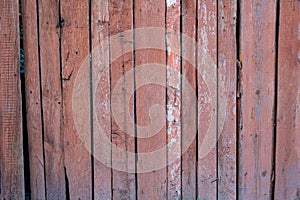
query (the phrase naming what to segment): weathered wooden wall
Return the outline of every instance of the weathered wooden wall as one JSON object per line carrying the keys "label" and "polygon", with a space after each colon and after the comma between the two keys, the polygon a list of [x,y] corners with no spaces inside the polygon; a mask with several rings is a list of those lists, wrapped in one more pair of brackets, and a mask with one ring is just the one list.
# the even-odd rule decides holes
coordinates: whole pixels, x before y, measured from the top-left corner
{"label": "weathered wooden wall", "polygon": [[[63,0],[44,0],[36,1],[22,0],[22,15],[24,31],[26,110],[27,121],[30,174],[30,194],[32,199],[213,199],[300,199],[300,4],[298,0],[128,0]],[[19,9],[17,0],[0,0],[0,125],[0,199],[25,199],[21,101],[19,67]]]}
{"label": "weathered wooden wall", "polygon": [[20,52],[19,21],[18,0],[9,1],[1,0],[0,3],[1,7],[0,8],[0,146],[0,199],[25,199],[23,152],[22,121],[20,71],[20,67],[19,63],[20,59]]}

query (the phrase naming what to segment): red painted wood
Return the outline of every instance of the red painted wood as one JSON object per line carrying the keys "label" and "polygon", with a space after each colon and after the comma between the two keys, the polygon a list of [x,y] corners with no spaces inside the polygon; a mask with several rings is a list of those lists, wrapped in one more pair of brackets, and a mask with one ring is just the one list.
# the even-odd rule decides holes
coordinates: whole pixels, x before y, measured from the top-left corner
{"label": "red painted wood", "polygon": [[[275,180],[275,199],[298,199],[300,190],[299,181],[299,94],[299,4],[297,0],[280,2],[280,21],[278,59],[278,98],[276,135],[276,153],[273,147],[273,122],[275,114],[275,82],[276,1],[240,1],[241,19],[239,45],[241,52],[237,52],[236,32],[237,0],[201,1],[190,0],[181,2],[177,1],[139,0],[135,1],[91,0],[92,27],[89,27],[89,15],[88,2],[61,1],[61,8],[57,0],[39,1],[38,14],[36,2],[23,1],[24,35],[26,74],[26,93],[31,176],[31,198],[36,199],[64,199],[69,195],[71,199],[106,199],[161,199],[181,197],[185,199],[235,199],[238,195],[240,199],[271,199]],[[1,138],[0,159],[0,199],[24,199],[24,185],[19,70],[18,1],[0,1],[0,65],[1,104],[0,109]],[[183,151],[180,141],[195,135],[198,128],[198,135],[181,158],[167,167],[167,163]],[[134,44],[132,32],[116,35],[134,27],[138,28],[145,27],[159,27],[162,31],[142,33],[136,29]],[[135,169],[134,118],[135,113],[137,117],[138,154],[137,169]],[[168,32],[181,29],[189,37],[182,37],[182,47],[178,36],[164,35],[166,26]],[[134,45],[136,68],[136,114],[134,110],[134,90],[133,51]],[[216,141],[217,129],[220,137],[217,148],[205,146],[207,141]],[[156,157],[146,160],[144,156],[159,149],[164,149]],[[139,87],[143,82],[160,80],[162,85],[149,84]],[[239,136],[239,165],[237,170],[237,132]],[[196,102],[193,96],[198,89],[198,113],[196,111]],[[276,172],[272,172],[272,160],[275,152]],[[197,37],[200,44],[197,48],[190,42]],[[162,49],[145,49],[145,45],[156,47],[158,43]],[[175,74],[179,72],[182,66],[182,88],[180,86],[180,77]],[[94,48],[90,67],[89,47]],[[178,54],[181,48],[183,57],[182,65]],[[93,42],[89,44],[89,28]],[[61,86],[60,64],[62,65],[62,82]],[[161,127],[156,134],[153,127]],[[90,159],[94,159],[93,173]],[[135,181],[134,170],[139,172]],[[60,9],[62,21],[58,22]],[[39,61],[41,68],[41,77],[39,77]],[[42,113],[44,118],[44,131],[42,125]],[[60,40],[61,35],[61,59],[60,63]],[[159,70],[153,63],[160,64]],[[196,150],[199,156],[196,164]],[[237,67],[237,57],[241,63]],[[141,65],[151,63],[146,68]],[[91,138],[94,145],[91,150]],[[198,68],[198,75],[193,66]],[[89,154],[94,151],[94,158]],[[182,8],[182,25],[180,14]],[[66,195],[67,187],[70,193]],[[198,115],[198,127],[196,121]]]}
{"label": "red painted wood", "polygon": [[276,2],[272,1],[253,1],[241,1],[241,21],[240,56],[242,81],[241,85],[242,89],[241,94],[241,106],[240,117],[242,117],[242,121],[239,139],[239,169],[238,173],[239,179],[239,199],[272,199],[272,191],[271,182],[273,174],[272,172],[273,132],[274,102],[275,59],[276,6]]}
{"label": "red painted wood", "polygon": [[278,50],[278,99],[277,120],[276,155],[275,192],[275,199],[300,199],[300,165],[299,161],[300,155],[300,140],[299,136],[300,130],[300,82],[299,78],[300,74],[300,61],[299,57],[300,37],[300,12],[299,1],[294,0],[292,1],[280,1],[279,43]]}
{"label": "red painted wood", "polygon": [[166,26],[167,32],[166,36],[167,54],[167,122],[167,144],[168,158],[167,156],[168,164],[168,180],[167,184],[168,198],[173,199],[181,199],[181,80],[180,76],[181,70],[181,61],[180,54],[175,52],[180,52],[181,47],[180,40],[180,12],[181,10],[180,5],[180,1],[176,0],[171,2],[167,1],[166,20]]}
{"label": "red painted wood", "polygon": [[22,122],[21,103],[20,71],[19,64],[20,53],[19,30],[19,18],[18,1],[9,0],[11,1],[1,1],[0,4],[0,54],[0,145],[1,143],[0,150],[0,199],[25,199],[23,153]]}
{"label": "red painted wood", "polygon": [[[236,28],[237,6],[237,0],[231,0],[229,1],[221,0],[218,3],[218,84],[218,99],[219,97],[218,106],[218,123],[219,134],[218,145],[218,199],[236,199],[236,164],[237,160],[236,155],[236,92],[237,74],[236,65],[237,61],[236,44]],[[222,117],[225,113],[225,120],[223,124]]]}
{"label": "red painted wood", "polygon": [[191,144],[189,144],[187,149],[182,148],[182,199],[196,199],[196,139],[196,111],[195,107],[196,103],[196,69],[196,15],[196,0],[188,0],[183,2],[182,7],[182,33],[183,31],[182,40],[182,99],[182,142],[187,141],[187,138],[194,137],[194,138]]}
{"label": "red painted wood", "polygon": [[23,42],[25,55],[24,64],[26,67],[25,79],[26,99],[27,123],[28,139],[29,153],[30,175],[30,179],[31,199],[45,199],[46,197],[45,187],[44,160],[43,152],[44,152],[43,144],[42,127],[42,116],[40,87],[39,64],[38,39],[37,18],[37,6],[35,1],[29,1],[23,0],[22,3],[23,35]]}
{"label": "red painted wood", "polygon": [[60,31],[58,26],[57,28],[57,21],[59,17],[59,1],[55,0],[48,1],[43,1],[39,2],[39,26],[41,67],[42,91],[43,110],[44,128],[45,174],[46,172],[46,195],[48,199],[60,199],[65,198],[65,186],[64,167],[63,142],[61,122],[62,122],[62,104],[60,72],[60,64],[59,43]]}
{"label": "red painted wood", "polygon": [[217,5],[216,1],[202,1],[198,3],[198,39],[199,43],[198,50],[198,61],[197,65],[198,73],[198,147],[198,197],[202,199],[215,199],[217,192],[217,157],[216,139],[217,135],[216,131],[217,129],[217,83],[216,85],[217,77],[217,23],[216,19],[217,13]]}
{"label": "red painted wood", "polygon": [[[93,114],[94,118],[93,123],[94,131],[93,129],[94,149],[94,191],[95,199],[112,199],[111,182],[111,151],[110,146],[106,146],[104,141],[105,137],[109,141],[108,145],[110,145],[111,137],[111,132],[110,97],[110,77],[109,54],[109,37],[109,2],[106,0],[104,1],[94,0],[91,2],[92,10],[92,62],[93,106]],[[104,163],[101,157],[105,155],[107,159]],[[104,135],[99,134],[102,128]],[[100,125],[101,129],[98,129],[97,123]]]}
{"label": "red painted wood", "polygon": [[[91,158],[90,152],[91,136],[91,130],[90,126],[91,122],[90,113],[90,94],[89,83],[90,77],[89,58],[89,28],[88,1],[61,1],[61,18],[64,19],[62,33],[62,52],[63,104],[63,129],[65,161],[65,167],[69,190],[70,199],[91,199],[92,195]],[[73,102],[80,102],[79,106]]]}
{"label": "red painted wood", "polygon": [[[135,199],[136,195],[136,190],[135,186],[136,182],[135,177],[135,159],[134,116],[134,103],[133,99],[134,93],[134,82],[133,59],[133,7],[133,0],[127,0],[123,1],[115,0],[111,0],[109,3],[110,25],[109,27],[110,33],[111,67],[112,110],[114,109],[112,116],[112,144],[119,149],[112,148],[112,161],[113,199]],[[115,49],[119,49],[119,51],[115,51]]]}
{"label": "red painted wood", "polygon": [[[165,81],[162,85],[148,84],[137,89],[136,94],[137,135],[139,137],[137,143],[138,152],[137,171],[140,172],[144,172],[138,174],[138,192],[137,190],[138,199],[165,199],[167,196],[167,175],[166,168],[158,169],[154,169],[149,172],[145,172],[145,167],[151,166],[156,166],[166,162],[166,157],[167,151],[161,153],[154,158],[142,160],[142,153],[149,153],[166,147],[166,129],[165,125],[166,107],[166,94]],[[135,28],[152,27],[165,28],[165,4],[158,0],[139,0],[135,2]],[[135,47],[143,49],[136,50],[136,71],[141,70],[141,65],[154,63],[162,66],[166,66],[166,53],[165,49],[161,50],[157,49],[147,49],[143,48],[143,44],[148,43],[153,43],[159,41],[164,42],[165,38],[164,35],[149,32],[150,37],[147,37],[143,34],[135,34]],[[165,70],[155,71],[154,68],[155,65],[149,65],[146,69],[155,74],[160,80],[166,80],[166,74]],[[143,72],[136,75],[136,84],[137,86],[149,78],[149,73]],[[149,129],[149,124],[156,122],[155,127],[164,127],[157,132],[153,132],[153,128]],[[151,116],[150,108],[156,104],[160,108],[155,110],[155,114]],[[160,122],[155,121],[155,118],[161,118]],[[147,133],[143,127],[148,127],[148,131]],[[145,166],[145,162],[150,164]],[[147,138],[140,138],[143,136]]]}

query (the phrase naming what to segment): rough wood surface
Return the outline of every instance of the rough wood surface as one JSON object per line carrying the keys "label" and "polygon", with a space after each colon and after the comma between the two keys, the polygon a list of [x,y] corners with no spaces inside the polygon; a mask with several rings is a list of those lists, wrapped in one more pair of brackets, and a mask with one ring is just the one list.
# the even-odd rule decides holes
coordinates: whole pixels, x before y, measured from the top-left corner
{"label": "rough wood surface", "polygon": [[300,48],[300,6],[299,1],[295,0],[290,1],[280,1],[279,41],[278,52],[278,99],[277,122],[276,153],[275,194],[274,196],[276,200],[285,199],[299,199],[300,197],[300,145],[300,91]]}
{"label": "rough wood surface", "polygon": [[42,117],[40,85],[39,53],[38,46],[38,37],[37,14],[36,12],[37,8],[36,1],[31,1],[23,0],[22,3],[23,35],[23,41],[25,56],[25,62],[24,64],[26,69],[25,78],[27,122],[29,154],[30,172],[30,179],[31,199],[45,199],[46,197],[45,187],[44,160],[43,133],[42,121]]}
{"label": "rough wood surface", "polygon": [[[110,101],[111,97],[110,92],[110,81],[109,48],[109,2],[106,0],[91,0],[92,12],[92,27],[91,31],[92,41],[92,76],[93,106],[93,125],[94,171],[94,195],[95,199],[112,199],[111,180],[111,149],[110,145],[111,139],[111,106]],[[105,155],[107,160],[100,159]],[[99,134],[101,130],[103,134]],[[108,143],[103,142],[108,140]],[[101,129],[97,125],[99,124]]]}
{"label": "rough wood surface", "polygon": [[197,140],[196,135],[196,118],[197,120],[196,113],[196,95],[196,72],[197,74],[196,67],[196,15],[197,11],[196,4],[197,6],[196,0],[186,0],[182,5],[182,50],[182,109],[181,108],[182,116],[182,144],[189,136],[194,137],[193,141],[186,150],[183,147],[182,152],[182,199],[196,199],[196,140]]}
{"label": "rough wood surface", "polygon": [[[143,159],[143,153],[150,153],[166,147],[166,128],[165,124],[166,108],[166,82],[162,83],[162,85],[152,84],[147,84],[139,88],[138,87],[142,83],[151,78],[149,75],[150,73],[154,74],[159,79],[166,80],[166,74],[165,70],[156,71],[152,63],[159,64],[158,69],[162,69],[161,67],[166,65],[166,53],[165,49],[161,50],[157,49],[147,49],[143,48],[144,44],[151,43],[156,43],[158,40],[164,44],[165,38],[163,34],[158,34],[155,32],[150,32],[146,35],[137,33],[135,34],[136,60],[136,82],[137,88],[136,95],[137,134],[137,150],[139,154],[137,162],[138,181],[138,189],[137,193],[138,199],[165,199],[167,196],[167,189],[166,191],[167,182],[166,159],[167,151],[163,152],[158,157],[147,159]],[[137,0],[135,3],[135,28],[150,27],[165,28],[165,4],[158,0],[154,0],[150,1],[146,0]],[[145,172],[145,167],[152,166],[156,166],[162,164],[166,167],[159,169],[153,169],[149,172]],[[156,132],[155,128],[151,127],[151,123],[153,127],[163,127]],[[149,64],[147,68],[140,68],[144,64]],[[158,122],[157,118],[162,119]],[[147,166],[144,164],[146,163],[150,164]],[[142,69],[142,73],[138,71]]]}
{"label": "rough wood surface", "polygon": [[[113,199],[135,199],[136,195],[135,166],[135,158],[134,117],[134,103],[133,99],[134,95],[134,82],[133,59],[133,7],[133,0],[127,0],[123,1],[115,0],[109,0],[110,27],[109,25],[110,34],[111,69],[112,110],[114,110],[112,118],[112,145],[119,149],[112,148],[112,161]],[[119,49],[119,51],[115,51],[115,49]]]}
{"label": "rough wood surface", "polygon": [[92,179],[90,147],[91,141],[90,92],[89,82],[90,78],[89,53],[89,10],[87,1],[73,1],[69,0],[61,2],[61,20],[60,25],[63,25],[62,30],[62,42],[61,40],[62,57],[63,115],[63,123],[65,162],[66,178],[67,180],[70,199],[92,199]]}
{"label": "rough wood surface", "polygon": [[[198,70],[198,126],[198,182],[198,197],[202,199],[215,199],[217,196],[217,186],[218,182],[216,181],[217,177],[217,150],[216,146],[217,136],[216,130],[217,130],[217,55],[217,23],[216,19],[217,13],[217,1],[200,1],[198,4],[198,31],[197,29],[199,43],[198,50],[197,68]],[[210,150],[205,154],[202,153],[206,148]],[[209,144],[212,148],[205,147]]]}
{"label": "rough wood surface", "polygon": [[[237,74],[236,65],[237,61],[236,42],[236,28],[237,6],[237,0],[220,0],[218,3],[218,100],[219,98],[218,107],[218,132],[219,136],[218,143],[218,199],[236,199],[236,161],[237,163],[236,154],[236,92]],[[225,112],[225,120],[223,124],[220,118]],[[220,110],[221,104],[225,104],[225,108]]]}
{"label": "rough wood surface", "polygon": [[[34,1],[22,0],[23,15],[26,80],[27,125],[29,137],[31,199],[38,199],[237,199],[300,199],[300,149],[300,116],[300,72],[299,43],[300,1],[244,0],[185,1],[173,0],[102,0],[82,1],[60,0]],[[25,199],[19,60],[19,31],[18,0],[0,0],[0,173],[0,199]],[[182,36],[173,33],[183,31]],[[137,28],[133,32],[127,30]]]}
{"label": "rough wood surface", "polygon": [[167,1],[166,20],[166,31],[167,65],[167,134],[167,149],[168,175],[167,173],[168,179],[167,185],[168,197],[170,199],[181,199],[181,73],[181,62],[180,53],[178,54],[175,52],[181,52],[180,27],[180,21],[181,8],[179,0],[174,1]]}
{"label": "rough wood surface", "polygon": [[0,3],[0,53],[0,125],[0,164],[1,162],[0,171],[0,199],[25,199],[23,152],[22,121],[21,104],[20,66],[19,65],[20,51],[19,28],[19,19],[18,0],[13,0],[5,1],[1,0]]}
{"label": "rough wood surface", "polygon": [[240,52],[240,63],[239,67],[241,78],[240,89],[237,94],[241,99],[241,106],[239,116],[243,118],[239,127],[239,169],[238,173],[239,179],[239,199],[272,199],[272,175],[273,134],[274,100],[275,64],[275,47],[276,17],[276,1],[255,1],[241,1],[241,9]]}
{"label": "rough wood surface", "polygon": [[60,67],[60,58],[59,43],[60,31],[57,25],[59,17],[59,0],[50,0],[48,1],[40,1],[38,9],[39,13],[39,38],[41,74],[43,115],[44,123],[44,140],[45,162],[46,188],[46,193],[47,199],[64,199],[66,194],[65,189],[65,182],[64,161],[63,148],[62,119],[62,105]]}

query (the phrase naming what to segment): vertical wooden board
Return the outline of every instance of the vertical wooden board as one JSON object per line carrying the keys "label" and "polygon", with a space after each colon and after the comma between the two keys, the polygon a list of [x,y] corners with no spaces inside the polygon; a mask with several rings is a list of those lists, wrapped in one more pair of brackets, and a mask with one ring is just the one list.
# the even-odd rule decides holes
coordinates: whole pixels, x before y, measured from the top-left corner
{"label": "vertical wooden board", "polygon": [[241,112],[239,115],[242,119],[239,141],[239,167],[238,171],[239,181],[239,199],[272,199],[271,186],[272,173],[273,131],[273,122],[275,69],[275,49],[276,1],[271,0],[267,1],[253,0],[255,1],[241,1],[241,27],[240,50],[240,60],[242,67],[240,70],[243,78],[240,87],[243,91],[238,91],[241,98]]}
{"label": "vertical wooden board", "polygon": [[181,52],[180,35],[180,19],[181,9],[179,0],[173,1],[167,1],[166,20],[166,27],[167,31],[166,35],[167,61],[167,145],[167,149],[168,175],[167,173],[168,179],[167,185],[168,197],[170,199],[181,199],[181,73],[181,60],[180,55],[175,52]]}
{"label": "vertical wooden board", "polygon": [[300,140],[299,136],[300,130],[300,79],[299,81],[300,73],[300,8],[299,1],[294,0],[292,1],[280,1],[279,41],[278,54],[278,99],[277,122],[276,153],[275,199],[300,199]]}
{"label": "vertical wooden board", "polygon": [[[112,199],[111,182],[111,150],[110,146],[111,138],[111,106],[110,101],[111,97],[110,92],[110,76],[109,53],[109,13],[108,0],[91,0],[92,22],[92,27],[91,31],[92,41],[92,77],[93,99],[93,125],[94,171],[94,199]],[[103,161],[99,156],[107,155],[107,160]],[[104,137],[109,141],[108,144],[103,141],[106,141]],[[99,129],[97,125],[99,123],[101,129]],[[103,135],[99,133],[103,130]]]}
{"label": "vertical wooden board", "polygon": [[45,172],[46,176],[46,195],[48,199],[61,199],[65,198],[65,181],[64,166],[63,143],[63,136],[61,127],[62,117],[62,105],[60,71],[60,64],[59,43],[60,31],[57,25],[59,17],[59,0],[50,0],[48,1],[40,1],[38,9],[39,11],[39,38],[41,73],[43,117],[44,123]]}
{"label": "vertical wooden board", "polygon": [[44,161],[43,133],[41,108],[40,77],[39,60],[38,41],[37,8],[36,1],[32,1],[22,0],[22,8],[23,30],[24,38],[23,42],[25,55],[25,62],[24,64],[26,69],[25,74],[26,103],[27,119],[28,140],[29,152],[30,174],[30,179],[31,199],[46,199],[45,186]]}
{"label": "vertical wooden board", "polygon": [[[237,191],[236,190],[236,148],[236,92],[237,74],[236,65],[237,61],[236,36],[237,0],[219,0],[218,3],[218,100],[218,132],[219,136],[218,143],[218,199],[235,199]],[[225,121],[222,123],[221,117],[225,112]],[[220,105],[225,105],[224,110]]]}
{"label": "vertical wooden board", "polygon": [[[197,55],[198,55],[197,63],[198,75],[198,140],[199,144],[198,149],[198,197],[202,199],[215,199],[217,196],[217,167],[216,158],[217,154],[216,150],[217,122],[216,124],[217,112],[217,69],[216,65],[217,61],[217,1],[199,1],[198,4],[198,31],[197,29],[199,43]],[[211,147],[209,152],[205,155],[202,153],[208,143],[207,141],[209,141]]]}
{"label": "vertical wooden board", "polygon": [[196,199],[196,142],[197,138],[195,138],[197,129],[196,124],[196,111],[196,99],[192,97],[194,94],[196,98],[196,17],[197,11],[196,4],[197,6],[196,0],[187,0],[182,3],[182,48],[182,106],[181,110],[182,114],[182,144],[189,137],[194,137],[193,141],[186,150],[183,147],[182,152],[182,199]]}
{"label": "vertical wooden board", "polygon": [[19,33],[19,20],[18,1],[14,0],[9,1],[1,1],[0,16],[0,66],[1,64],[0,71],[0,106],[0,145],[1,143],[0,152],[0,161],[1,165],[0,170],[0,199],[25,199],[23,152],[22,128],[21,97],[19,54],[20,50]]}
{"label": "vertical wooden board", "polygon": [[[135,24],[135,28],[140,28],[155,27],[160,28],[157,35],[156,31],[148,32],[147,37],[139,32],[135,34],[135,45],[136,49],[135,54],[136,87],[136,106],[137,128],[137,147],[138,157],[137,163],[138,189],[137,193],[138,199],[165,199],[167,195],[166,185],[167,179],[166,167],[159,169],[154,169],[149,172],[145,172],[143,167],[145,162],[152,166],[167,165],[166,160],[167,151],[163,152],[155,158],[147,159],[147,158],[143,160],[143,155],[151,155],[151,152],[155,152],[160,149],[166,148],[166,128],[165,124],[166,108],[166,94],[165,81],[162,85],[152,84],[147,84],[141,87],[137,87],[142,83],[152,78],[150,73],[154,74],[157,78],[166,80],[166,74],[165,70],[159,67],[166,65],[166,51],[157,49],[146,49],[142,47],[145,42],[152,43],[158,41],[165,42],[165,37],[160,33],[164,33],[165,23],[165,3],[159,0],[138,0],[134,2]],[[152,132],[154,131],[150,124],[157,122],[156,118],[161,118],[161,124],[156,124],[163,127],[157,132]],[[156,107],[155,114],[151,116],[150,108],[154,106]],[[146,69],[141,67],[143,64],[149,64]],[[158,69],[161,72],[156,71],[157,65],[159,65]],[[151,63],[158,64],[156,65],[152,65]],[[161,28],[163,31],[159,31]]]}
{"label": "vertical wooden board", "polygon": [[66,176],[68,183],[70,199],[92,199],[92,179],[90,147],[91,141],[91,131],[90,127],[91,123],[90,112],[90,87],[89,83],[90,77],[89,54],[89,16],[88,1],[61,1],[61,23],[63,23],[62,34],[62,57],[63,101],[63,119],[65,163]]}
{"label": "vertical wooden board", "polygon": [[[115,0],[109,0],[110,25],[109,30],[110,30],[111,62],[111,76],[112,108],[115,112],[112,112],[112,145],[119,149],[112,148],[112,161],[113,199],[135,199],[136,195],[136,190],[135,186],[136,182],[134,173],[135,151],[134,124],[134,115],[129,116],[134,112],[134,105],[132,99],[134,95],[134,82],[133,59],[133,7],[133,0],[127,0],[123,1]],[[121,49],[116,54],[115,48]]]}

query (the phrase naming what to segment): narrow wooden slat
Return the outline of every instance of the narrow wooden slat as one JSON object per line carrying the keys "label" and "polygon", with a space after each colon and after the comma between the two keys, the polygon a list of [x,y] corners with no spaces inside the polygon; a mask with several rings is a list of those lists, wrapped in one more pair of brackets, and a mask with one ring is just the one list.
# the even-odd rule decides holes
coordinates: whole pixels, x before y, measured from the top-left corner
{"label": "narrow wooden slat", "polygon": [[[111,182],[111,150],[110,146],[111,138],[111,113],[110,106],[111,108],[110,99],[110,76],[109,53],[109,13],[108,0],[91,0],[92,22],[92,27],[91,31],[92,41],[92,77],[93,99],[93,124],[94,161],[94,195],[95,199],[112,199]],[[107,159],[104,163],[102,158],[100,157],[105,155]],[[108,143],[103,142],[106,141],[104,137],[107,139]],[[99,124],[101,129],[98,128],[97,124]]]}
{"label": "narrow wooden slat", "polygon": [[[217,134],[216,131],[217,124],[216,120],[217,116],[217,65],[216,67],[217,59],[217,19],[216,21],[217,13],[217,1],[200,1],[198,4],[198,39],[199,43],[198,50],[198,61],[197,65],[198,71],[198,140],[199,143],[198,150],[199,159],[198,164],[198,197],[202,199],[216,199],[217,195],[217,166],[216,162],[217,158],[216,138]],[[205,148],[208,143],[211,147],[207,154],[202,153]]]}
{"label": "narrow wooden slat", "polygon": [[168,158],[167,156],[168,164],[168,180],[167,184],[168,198],[171,199],[181,199],[181,80],[180,76],[181,70],[181,61],[180,54],[176,54],[176,52],[180,52],[180,17],[181,11],[180,4],[180,0],[170,1],[167,0],[166,21],[166,27],[167,35],[166,33],[167,63],[167,144]]}
{"label": "narrow wooden slat", "polygon": [[38,39],[37,12],[37,8],[36,1],[31,1],[23,0],[22,3],[23,35],[24,34],[23,42],[25,55],[25,61],[24,65],[26,66],[25,77],[26,100],[27,122],[28,138],[29,152],[30,174],[30,179],[31,199],[46,199],[45,186],[44,161],[43,150],[43,139],[41,104],[40,106],[41,98],[40,89],[39,64]]}
{"label": "narrow wooden slat", "polygon": [[39,25],[40,47],[42,90],[43,113],[44,125],[45,170],[46,176],[46,193],[47,199],[61,199],[65,198],[65,183],[64,166],[63,143],[63,138],[61,124],[62,126],[62,105],[60,73],[60,64],[59,39],[60,33],[57,25],[59,17],[59,0],[51,0],[49,1],[39,1]]}
{"label": "narrow wooden slat", "polygon": [[69,190],[70,199],[92,199],[92,179],[90,147],[91,141],[91,137],[90,98],[90,91],[89,82],[90,78],[89,53],[89,16],[88,1],[70,1],[61,1],[61,17],[63,22],[62,43],[62,57],[63,99],[63,119],[65,163],[65,167]]}
{"label": "narrow wooden slat", "polygon": [[0,170],[0,199],[25,199],[23,152],[22,125],[21,100],[20,69],[19,61],[20,56],[19,27],[19,21],[18,0],[11,0],[9,1],[1,1],[0,16],[0,89],[0,145],[0,161],[1,165]]}
{"label": "narrow wooden slat", "polygon": [[182,34],[183,32],[182,41],[182,98],[182,110],[181,108],[182,116],[182,144],[190,136],[194,137],[193,142],[189,146],[187,150],[183,149],[182,150],[182,199],[196,199],[196,139],[196,118],[197,120],[196,113],[196,67],[196,16],[197,11],[196,4],[196,0],[188,0],[182,2]]}
{"label": "narrow wooden slat", "polygon": [[[123,1],[115,0],[110,0],[109,3],[110,25],[109,30],[110,30],[111,62],[111,79],[112,101],[112,109],[114,110],[112,118],[112,145],[119,149],[112,148],[112,166],[113,170],[112,174],[113,186],[113,199],[135,199],[136,195],[136,190],[135,185],[136,183],[134,171],[135,154],[134,122],[134,116],[132,115],[134,111],[134,103],[133,99],[134,93],[134,82],[133,59],[133,30],[132,32],[133,24],[133,0],[127,0]],[[117,48],[120,50],[118,55],[115,50]]]}
{"label": "narrow wooden slat", "polygon": [[272,173],[273,131],[274,88],[275,74],[275,49],[276,1],[271,0],[267,1],[254,0],[252,1],[241,1],[241,22],[240,55],[242,81],[241,85],[242,91],[238,94],[241,98],[241,113],[242,121],[239,140],[239,169],[238,173],[239,179],[239,199],[272,199],[271,186]]}
{"label": "narrow wooden slat", "polygon": [[292,1],[280,1],[279,41],[278,58],[278,99],[277,122],[276,155],[275,199],[300,199],[300,138],[300,86],[300,48],[300,6],[299,1],[294,0]]}
{"label": "narrow wooden slat", "polygon": [[[236,161],[237,163],[236,154],[236,90],[237,74],[236,65],[237,61],[236,44],[236,28],[237,6],[237,0],[219,0],[218,3],[218,96],[219,100],[218,105],[218,131],[219,136],[218,143],[218,199],[236,199]],[[220,118],[225,114],[225,119],[224,124]],[[220,106],[223,104],[226,106],[224,109]]]}
{"label": "narrow wooden slat", "polygon": [[[137,143],[138,159],[137,163],[138,181],[138,189],[137,193],[138,199],[165,199],[167,195],[166,185],[167,179],[166,167],[158,169],[153,169],[151,166],[166,166],[166,157],[167,151],[163,152],[155,157],[148,158],[147,155],[160,149],[166,148],[166,128],[165,124],[166,108],[166,93],[165,82],[160,84],[147,84],[141,87],[138,87],[144,82],[154,77],[161,80],[166,80],[166,74],[165,70],[166,60],[166,53],[165,49],[144,49],[144,44],[156,43],[158,41],[165,42],[164,31],[154,31],[149,32],[147,30],[143,35],[140,31],[135,34],[136,60],[136,100],[137,134],[138,139]],[[138,0],[134,2],[135,16],[135,28],[139,28],[156,27],[164,30],[165,26],[165,4],[159,0],[154,0],[150,1],[144,0]],[[155,127],[163,127],[156,132]],[[144,168],[150,166],[150,172]],[[145,64],[149,64],[148,66],[141,68]],[[150,111],[152,106],[153,107],[152,114]],[[145,162],[150,165],[145,166]]]}

